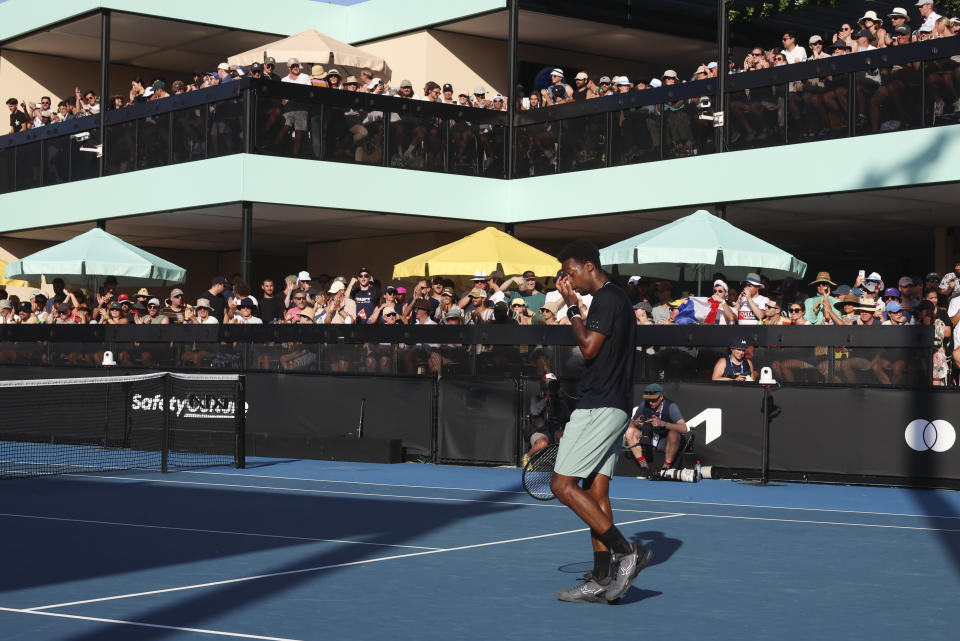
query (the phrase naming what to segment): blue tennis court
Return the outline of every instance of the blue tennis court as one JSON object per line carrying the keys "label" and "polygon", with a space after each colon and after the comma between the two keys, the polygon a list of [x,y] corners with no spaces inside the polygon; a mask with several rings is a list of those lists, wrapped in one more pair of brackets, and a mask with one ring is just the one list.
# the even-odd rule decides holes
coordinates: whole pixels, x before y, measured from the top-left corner
{"label": "blue tennis court", "polygon": [[616,521],[625,535],[654,549],[654,559],[618,605],[557,602],[555,590],[571,587],[592,565],[587,530],[571,512],[556,502],[538,503],[521,491],[518,470],[406,464],[392,465],[251,459],[246,470],[222,468],[176,473],[120,472],[16,480],[0,483],[0,527],[3,533],[3,570],[0,574],[0,628],[3,640],[78,641],[229,638],[244,639],[530,639],[636,638],[803,639],[951,638],[960,622],[960,496],[954,492],[815,485],[756,486],[720,480],[691,484],[616,478],[611,487]]}

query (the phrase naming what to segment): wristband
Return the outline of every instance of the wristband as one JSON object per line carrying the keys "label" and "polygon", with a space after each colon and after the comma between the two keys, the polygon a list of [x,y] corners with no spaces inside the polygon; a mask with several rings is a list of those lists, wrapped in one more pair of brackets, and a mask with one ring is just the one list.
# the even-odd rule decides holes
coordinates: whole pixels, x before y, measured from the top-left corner
{"label": "wristband", "polygon": [[572,321],[575,318],[581,318],[582,321],[581,310],[577,305],[572,305],[567,307],[567,315],[568,319]]}

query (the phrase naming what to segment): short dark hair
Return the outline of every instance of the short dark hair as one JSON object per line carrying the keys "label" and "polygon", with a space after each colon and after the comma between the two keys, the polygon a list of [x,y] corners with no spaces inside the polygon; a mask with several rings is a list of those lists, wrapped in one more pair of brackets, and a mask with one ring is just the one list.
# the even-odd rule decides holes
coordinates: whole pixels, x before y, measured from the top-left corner
{"label": "short dark hair", "polygon": [[16,99],[11,97],[6,102],[7,105],[17,105],[18,103]]}
{"label": "short dark hair", "polygon": [[592,262],[598,269],[602,268],[600,260],[599,249],[592,242],[582,239],[574,240],[564,248],[556,258],[562,263],[569,259],[572,259],[581,264],[588,262]]}

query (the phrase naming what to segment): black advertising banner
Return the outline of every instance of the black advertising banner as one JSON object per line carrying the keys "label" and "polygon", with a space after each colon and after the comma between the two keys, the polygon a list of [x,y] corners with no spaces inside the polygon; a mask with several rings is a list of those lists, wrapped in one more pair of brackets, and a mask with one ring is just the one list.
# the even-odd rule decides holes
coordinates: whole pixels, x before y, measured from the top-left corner
{"label": "black advertising banner", "polygon": [[248,404],[247,434],[272,434],[287,440],[291,437],[338,437],[348,434],[356,434],[363,405],[363,437],[373,439],[401,439],[407,453],[427,457],[431,456],[433,435],[433,383],[432,379],[395,377],[365,377],[268,373],[249,373],[247,377],[246,399]]}
{"label": "black advertising banner", "polygon": [[440,461],[514,464],[517,458],[517,433],[519,422],[519,389],[517,380],[506,378],[457,377],[439,379],[438,429],[438,456]]}

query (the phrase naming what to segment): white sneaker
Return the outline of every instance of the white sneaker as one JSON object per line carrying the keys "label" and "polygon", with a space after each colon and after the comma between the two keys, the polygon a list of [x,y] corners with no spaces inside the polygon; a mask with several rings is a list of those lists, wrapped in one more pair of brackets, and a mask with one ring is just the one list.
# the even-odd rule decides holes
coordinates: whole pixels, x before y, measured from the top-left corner
{"label": "white sneaker", "polygon": [[944,110],[944,104],[943,100],[937,99],[933,104],[933,118],[942,117]]}

